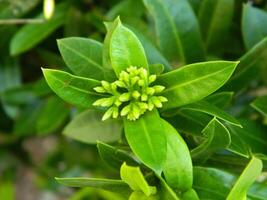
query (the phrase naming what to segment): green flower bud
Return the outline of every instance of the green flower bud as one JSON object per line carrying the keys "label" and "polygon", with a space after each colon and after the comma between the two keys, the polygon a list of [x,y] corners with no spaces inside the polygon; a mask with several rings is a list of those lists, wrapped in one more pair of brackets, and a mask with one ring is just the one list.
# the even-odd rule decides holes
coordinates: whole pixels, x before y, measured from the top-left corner
{"label": "green flower bud", "polygon": [[130,93],[128,92],[129,93],[124,93],[119,96],[119,100],[122,102],[125,102],[130,100]]}
{"label": "green flower bud", "polygon": [[155,89],[155,93],[159,93],[163,91],[165,88],[164,86],[159,85],[154,85],[156,86],[153,86],[154,91]]}
{"label": "green flower bud", "polygon": [[102,121],[106,120],[106,119],[110,118],[113,113],[113,107],[112,107],[108,109],[105,113],[102,118]]}
{"label": "green flower bud", "polygon": [[110,91],[111,90],[110,83],[106,81],[101,81],[101,83],[103,87],[106,91]]}
{"label": "green flower bud", "polygon": [[155,81],[156,79],[156,75],[150,75],[149,78],[149,84]]}
{"label": "green flower bud", "polygon": [[120,116],[125,116],[129,113],[131,109],[131,105],[128,105],[126,106],[122,109],[120,114],[122,115]]}
{"label": "green flower bud", "polygon": [[93,88],[96,92],[101,93],[106,93],[106,91],[103,87],[99,86]]}
{"label": "green flower bud", "polygon": [[127,88],[126,84],[122,81],[118,80],[114,82],[116,83],[115,84],[119,87],[123,88]]}
{"label": "green flower bud", "polygon": [[136,90],[132,93],[132,97],[136,99],[137,99],[142,95]]}
{"label": "green flower bud", "polygon": [[152,96],[155,92],[154,88],[148,87],[146,91],[147,94]]}
{"label": "green flower bud", "polygon": [[147,101],[148,97],[148,95],[144,93],[141,95],[141,101]]}

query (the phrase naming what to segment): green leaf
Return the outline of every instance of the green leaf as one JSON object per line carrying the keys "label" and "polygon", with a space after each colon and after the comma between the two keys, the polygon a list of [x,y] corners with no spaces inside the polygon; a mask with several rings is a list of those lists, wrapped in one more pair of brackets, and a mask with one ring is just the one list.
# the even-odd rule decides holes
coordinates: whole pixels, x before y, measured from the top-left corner
{"label": "green leaf", "polygon": [[[163,3],[162,0],[143,0],[144,3],[151,15],[152,15],[156,25],[157,41],[161,51],[167,59],[173,62],[178,60],[183,63],[185,59],[184,56],[182,48],[181,40],[179,36],[178,31],[175,25],[175,23],[170,14]],[[168,30],[168,32],[166,31],[164,30]]]}
{"label": "green leaf", "polygon": [[94,144],[98,141],[107,142],[107,143],[114,142],[119,140],[121,136],[121,131],[122,127],[120,121],[112,119],[101,121],[102,115],[102,113],[90,110],[88,110],[83,112],[78,115],[64,128],[63,133],[67,136],[78,141],[90,144]]}
{"label": "green leaf", "polygon": [[166,158],[167,147],[167,143],[163,125],[162,120],[158,114],[156,110],[151,112],[147,112],[143,115],[136,121],[130,121],[124,118],[124,126],[126,138],[132,150],[135,154],[145,165],[154,170],[157,174],[161,174]]}
{"label": "green leaf", "polygon": [[148,65],[144,49],[142,45],[136,35],[129,29],[122,25],[120,21],[119,21],[117,26],[116,27],[113,31],[110,40],[110,54],[111,64],[117,76],[118,76],[121,71],[124,70],[129,67],[132,66],[142,67],[148,70]]}
{"label": "green leaf", "polygon": [[[61,4],[56,7],[55,13],[53,17],[49,20],[42,22],[44,23],[38,24],[28,24],[22,27],[13,37],[10,44],[10,51],[11,55],[17,55],[23,53],[28,50],[32,48],[38,44],[49,35],[59,27],[63,24],[65,14],[66,6],[65,4]],[[42,20],[42,14],[38,16],[38,19]]]}
{"label": "green leaf", "polygon": [[267,117],[267,96],[263,96],[258,98],[252,102],[251,106],[259,112],[265,117]]}
{"label": "green leaf", "polygon": [[234,94],[233,92],[217,92],[219,93],[215,93],[211,95],[206,98],[205,99],[205,100],[214,105],[220,108],[224,108],[224,107],[228,106],[232,99]]}
{"label": "green leaf", "polygon": [[193,189],[191,189],[189,190],[184,193],[183,192],[182,199],[183,200],[199,200],[199,198],[195,190]]}
{"label": "green leaf", "polygon": [[149,196],[147,196],[142,192],[138,191],[134,191],[129,198],[129,200],[158,200],[158,196],[154,195],[147,197]]}
{"label": "green leaf", "polygon": [[132,27],[130,27],[130,28],[138,38],[142,44],[144,48],[149,64],[152,64],[159,63],[163,65],[164,65],[164,71],[168,71],[172,69],[172,68],[166,59],[161,53],[147,37],[140,31]]}
{"label": "green leaf", "polygon": [[91,187],[105,190],[113,192],[124,193],[128,194],[131,191],[127,184],[120,180],[107,179],[93,178],[54,178],[61,184],[71,187]]}
{"label": "green leaf", "polygon": [[216,117],[227,122],[236,126],[242,127],[238,120],[237,120],[229,114],[214,105],[213,105],[206,101],[203,100],[192,104],[187,105],[182,107],[180,110],[182,110],[186,109],[195,111],[200,112],[206,113]]}
{"label": "green leaf", "polygon": [[9,200],[14,200],[15,198],[15,185],[13,183],[9,182],[0,182],[0,196],[2,199]]}
{"label": "green leaf", "polygon": [[225,126],[215,118],[213,118],[209,123],[203,130],[202,132],[205,138],[205,139],[198,147],[194,148],[191,152],[191,157],[196,158],[204,160],[208,158],[210,154],[211,154],[219,150],[225,149],[230,145],[231,141],[231,137],[229,132]]}
{"label": "green leaf", "polygon": [[200,6],[199,13],[199,21],[202,32],[206,45],[207,50],[211,53],[214,54],[219,54],[224,51],[223,45],[224,47],[224,42],[226,41],[228,32],[233,19],[234,9],[235,4],[234,0],[203,0]]}
{"label": "green leaf", "polygon": [[100,96],[92,89],[100,84],[100,81],[95,80],[81,77],[75,76],[63,71],[48,69],[43,69],[43,73],[47,82],[47,83],[54,92],[60,97],[67,102],[71,104],[73,104],[80,107],[84,107],[88,108],[92,107],[93,102],[97,100]]}
{"label": "green leaf", "polygon": [[164,71],[164,66],[161,64],[151,64],[153,65],[149,65],[149,68],[150,74],[154,74],[159,75]]}
{"label": "green leaf", "polygon": [[39,113],[39,115],[37,119],[36,128],[38,135],[45,135],[53,132],[57,130],[66,120],[69,114],[69,110],[66,106],[64,102],[56,96],[49,97],[42,107]]}
{"label": "green leaf", "polygon": [[235,183],[228,196],[227,195],[227,200],[242,200],[246,199],[247,191],[249,188],[260,174],[261,174],[261,172],[263,165],[261,160],[255,157],[252,157],[252,158],[242,173],[238,179]]}
{"label": "green leaf", "polygon": [[[246,119],[240,119],[241,125],[242,123],[243,128],[240,128],[235,126],[227,125],[228,129],[230,132],[231,136],[235,135],[236,138],[240,138],[243,142],[250,150],[252,152],[255,154],[258,153],[267,155],[267,138],[266,131],[267,131],[266,127],[262,126],[259,124],[253,121]],[[238,145],[241,146],[241,145],[242,144]]]}
{"label": "green leaf", "polygon": [[66,38],[58,40],[57,39],[58,46],[61,54],[68,67],[75,73],[75,75],[99,80],[103,80],[104,78],[104,69],[102,66],[102,45],[101,43],[91,39],[75,37],[68,37],[70,38]]}
{"label": "green leaf", "polygon": [[239,64],[237,69],[234,74],[230,80],[222,89],[226,90],[237,91],[248,86],[251,82],[253,80],[258,79],[261,75],[261,69],[266,69],[267,55],[267,37],[254,46],[245,54],[240,58],[240,64]]}
{"label": "green leaf", "polygon": [[156,193],[156,187],[150,186],[149,185],[145,179],[139,167],[135,167],[129,166],[125,163],[122,164],[120,171],[120,175],[122,180],[129,185],[130,188],[134,191],[141,191],[147,196],[149,196]]}
{"label": "green leaf", "polygon": [[153,17],[156,27],[157,36],[161,50],[168,59],[172,61],[176,61],[176,63],[178,58],[180,62],[191,63],[204,60],[205,57],[204,52],[204,46],[202,41],[197,19],[188,1],[186,0],[144,0],[145,5]]}
{"label": "green leaf", "polygon": [[242,31],[245,45],[247,49],[251,49],[254,45],[261,41],[261,40],[267,36],[267,29],[266,25],[267,21],[267,12],[262,9],[261,9],[254,7],[248,3],[243,5],[242,20]]}
{"label": "green leaf", "polygon": [[186,144],[183,139],[175,129],[167,122],[163,120],[162,121],[163,125],[163,129],[166,135],[167,141],[167,155],[163,171],[167,184],[172,187],[183,191],[188,191],[186,190],[191,189],[193,181],[193,172],[192,163],[189,150]]}
{"label": "green leaf", "polygon": [[125,162],[131,165],[136,166],[139,164],[133,157],[130,153],[119,148],[111,146],[102,142],[97,142],[98,153],[104,162],[115,169],[120,169],[121,165]]}
{"label": "green leaf", "polygon": [[[236,179],[236,175],[234,175],[228,172],[213,168],[199,167],[194,167],[194,187],[199,195],[200,199],[210,199],[211,196],[213,198],[211,199],[221,200],[225,200],[237,178]],[[263,183],[254,183],[250,188],[248,191],[248,199],[255,200],[264,200],[266,199],[267,189],[265,184]]]}
{"label": "green leaf", "polygon": [[237,66],[238,62],[221,61],[214,61],[210,62],[205,62],[188,65],[164,74],[159,76],[157,80],[158,84],[165,86],[166,88],[162,93],[168,100],[163,107],[164,110],[188,104],[200,100],[205,97],[214,92],[222,86],[230,77]]}
{"label": "green leaf", "polygon": [[180,200],[180,199],[172,189],[165,181],[162,177],[158,176],[158,177],[160,181],[160,192],[159,190],[160,199],[167,200]]}

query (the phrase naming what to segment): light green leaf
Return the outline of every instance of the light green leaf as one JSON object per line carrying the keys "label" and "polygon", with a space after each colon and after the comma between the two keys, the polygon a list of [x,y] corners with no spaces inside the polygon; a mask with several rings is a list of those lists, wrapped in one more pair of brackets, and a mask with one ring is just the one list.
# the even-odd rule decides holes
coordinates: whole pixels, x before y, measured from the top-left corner
{"label": "light green leaf", "polygon": [[267,25],[266,27],[267,19],[267,12],[262,9],[261,9],[254,7],[248,3],[243,5],[242,20],[242,31],[245,45],[247,49],[251,49],[254,45],[261,41],[261,40],[267,36]]}
{"label": "light green leaf", "polygon": [[242,200],[246,199],[247,191],[249,188],[260,174],[261,174],[261,172],[263,165],[261,160],[255,157],[252,157],[252,158],[242,173],[238,179],[235,183],[228,196],[226,200]]}
{"label": "light green leaf", "polygon": [[259,112],[265,117],[267,117],[267,96],[263,96],[258,98],[252,102],[251,106]]}
{"label": "light green leaf", "polygon": [[229,114],[212,104],[206,101],[203,100],[192,104],[187,105],[182,107],[180,110],[191,110],[199,112],[207,113],[208,114],[216,117],[227,122],[236,126],[242,127],[238,120],[237,120]]}
{"label": "light green leaf", "polygon": [[222,86],[230,77],[234,71],[238,63],[239,62],[219,61],[214,61],[210,62],[205,62],[193,64],[188,65],[164,74],[159,76],[157,80],[157,83],[166,87],[166,88],[162,93],[168,100],[163,107],[164,110],[188,104],[200,100],[205,97],[214,92]]}
{"label": "light green leaf", "polygon": [[67,102],[71,104],[73,104],[80,107],[85,107],[89,108],[92,107],[93,102],[97,100],[100,96],[92,89],[95,87],[99,85],[100,85],[100,81],[95,80],[81,77],[75,76],[63,71],[48,69],[43,69],[43,73],[47,82],[47,83],[54,92],[60,97]]}
{"label": "light green leaf", "polygon": [[66,120],[69,114],[69,110],[65,103],[60,99],[56,96],[49,97],[42,107],[40,111],[37,119],[36,128],[38,135],[45,135],[53,132],[57,130]]}
{"label": "light green leaf", "polygon": [[195,190],[193,189],[191,189],[183,193],[182,198],[182,200],[199,200],[199,198]]}
{"label": "light green leaf", "polygon": [[104,162],[115,169],[117,169],[119,170],[124,161],[131,165],[136,166],[139,164],[133,157],[130,153],[121,149],[120,148],[111,146],[102,142],[97,142],[98,153]]}
{"label": "light green leaf", "polygon": [[139,167],[135,167],[129,166],[125,163],[123,163],[120,170],[120,175],[122,180],[129,185],[130,188],[135,191],[141,191],[147,196],[149,196],[155,194],[157,190],[156,191],[156,187],[152,186],[149,186],[149,185],[145,179]]}
{"label": "light green leaf", "polygon": [[157,195],[152,195],[148,197],[142,192],[138,191],[134,191],[129,198],[129,200],[159,200]]}
{"label": "light green leaf", "polygon": [[183,139],[175,129],[167,122],[163,120],[162,119],[164,133],[166,134],[167,142],[167,155],[163,171],[167,184],[172,187],[183,191],[188,191],[186,190],[191,189],[193,181],[193,172],[192,163],[189,150],[186,144]]}
{"label": "light green leaf", "polygon": [[204,47],[202,42],[201,35],[197,20],[195,15],[188,1],[186,0],[144,0],[145,5],[155,20],[157,36],[161,50],[168,59],[177,62],[177,58],[181,62],[190,63],[204,60]]}
{"label": "light green leaf", "polygon": [[167,145],[166,137],[164,131],[164,127],[162,123],[162,120],[156,110],[151,112],[147,112],[135,121],[130,121],[124,118],[124,126],[126,138],[132,150],[139,159],[147,166],[154,170],[157,174],[161,174],[164,164],[166,159]]}
{"label": "light green leaf", "polygon": [[83,112],[78,115],[64,128],[63,133],[65,135],[69,137],[78,141],[90,144],[95,144],[97,141],[108,142],[106,143],[118,141],[120,139],[121,135],[121,131],[122,127],[120,121],[112,119],[101,121],[102,115],[102,114],[103,113],[90,110],[88,110]]}
{"label": "light green leaf", "polygon": [[0,195],[1,199],[8,200],[14,200],[15,198],[15,187],[13,183],[9,182],[0,182]]}
{"label": "light green leaf", "polygon": [[266,70],[267,54],[267,37],[254,46],[245,54],[240,58],[240,63],[237,68],[237,69],[232,77],[222,89],[226,90],[237,91],[248,86],[251,82],[252,80],[259,79],[260,76],[263,75],[263,80],[265,80],[264,73],[261,74],[261,69]]}
{"label": "light green leaf", "polygon": [[199,13],[199,21],[202,32],[206,45],[207,50],[211,53],[214,54],[220,54],[223,50],[224,43],[226,39],[230,26],[232,22],[234,12],[234,8],[235,4],[234,0],[203,0],[200,6]]}
{"label": "light green leaf", "polygon": [[[17,55],[23,53],[28,50],[32,48],[38,44],[49,35],[59,27],[63,24],[65,14],[66,6],[65,4],[61,4],[56,7],[55,13],[53,17],[51,19],[39,24],[28,24],[22,27],[13,37],[10,44],[10,51],[11,55]],[[38,19],[42,20],[42,14],[38,16]]]}
{"label": "light green leaf", "polygon": [[164,66],[161,64],[151,64],[153,65],[149,65],[149,68],[150,74],[154,74],[159,75],[164,71]]}
{"label": "light green leaf", "polygon": [[91,187],[105,190],[113,192],[129,194],[131,190],[130,189],[127,184],[120,180],[107,179],[93,178],[82,178],[76,177],[78,178],[55,178],[58,182],[66,186],[73,187]]}
{"label": "light green leaf", "polygon": [[209,123],[203,130],[202,132],[205,138],[205,140],[197,147],[192,150],[191,151],[191,155],[193,158],[197,158],[203,160],[208,159],[209,155],[219,150],[225,149],[230,145],[231,141],[231,137],[229,132],[225,126],[215,118],[209,122]]}
{"label": "light green leaf", "polygon": [[158,176],[158,177],[160,181],[160,192],[159,190],[160,199],[167,200],[180,200],[180,199],[172,189],[165,181],[162,177]]}
{"label": "light green leaf", "polygon": [[58,40],[57,41],[60,52],[63,58],[67,65],[75,74],[76,75],[99,80],[103,80],[104,78],[104,69],[102,66],[102,44],[94,40],[85,38],[73,37],[68,37],[70,38],[65,38]]}
{"label": "light green leaf", "polygon": [[110,49],[109,53],[110,53],[111,64],[117,76],[118,76],[121,71],[124,70],[129,67],[132,66],[142,67],[148,70],[148,65],[144,49],[138,38],[136,36],[131,30],[122,25],[120,21],[119,20],[118,24],[113,31],[110,40]]}

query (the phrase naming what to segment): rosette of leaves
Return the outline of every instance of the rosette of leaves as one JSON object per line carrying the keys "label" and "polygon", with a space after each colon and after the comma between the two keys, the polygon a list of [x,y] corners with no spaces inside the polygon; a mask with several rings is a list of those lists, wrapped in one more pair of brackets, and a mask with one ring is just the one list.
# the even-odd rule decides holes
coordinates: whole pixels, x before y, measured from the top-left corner
{"label": "rosette of leaves", "polygon": [[[171,70],[165,59],[161,56],[164,66],[160,63],[154,63],[157,50],[148,45],[143,46],[138,37],[117,18],[113,23],[106,23],[107,33],[103,44],[91,39],[79,38],[66,38],[58,41],[59,48],[65,62],[75,75],[62,71],[51,69],[43,69],[44,75],[48,84],[55,93],[67,102],[81,108],[87,109],[76,121],[76,126],[71,122],[66,128],[67,135],[75,139],[92,144],[98,140],[105,142],[114,142],[120,140],[120,127],[122,126],[127,141],[136,158],[122,150],[117,150],[113,147],[103,143],[98,143],[98,147],[101,157],[108,160],[115,156],[115,160],[108,163],[121,171],[121,180],[75,178],[69,179],[58,179],[61,183],[72,186],[87,186],[100,188],[119,193],[125,198],[134,199],[138,198],[149,199],[198,199],[198,195],[193,188],[193,172],[192,161],[188,147],[177,131],[164,117],[170,115],[177,108],[188,105],[201,100],[219,89],[231,76],[239,62],[221,61],[202,62],[184,66]],[[206,134],[214,134],[215,129],[228,137],[229,133],[215,117],[202,132]],[[226,121],[234,126],[242,126],[234,118],[212,106],[211,113],[218,118]],[[92,127],[90,132],[79,134],[75,129],[86,125]],[[208,104],[204,101],[190,109],[206,109]],[[196,150],[196,155],[212,143],[208,141]],[[155,173],[152,177],[146,175],[151,170]],[[98,137],[103,131],[107,135],[103,137]],[[142,168],[127,166],[124,162]],[[88,135],[94,138],[87,140]],[[69,134],[70,130],[74,131]],[[102,131],[98,131],[99,127]]]}

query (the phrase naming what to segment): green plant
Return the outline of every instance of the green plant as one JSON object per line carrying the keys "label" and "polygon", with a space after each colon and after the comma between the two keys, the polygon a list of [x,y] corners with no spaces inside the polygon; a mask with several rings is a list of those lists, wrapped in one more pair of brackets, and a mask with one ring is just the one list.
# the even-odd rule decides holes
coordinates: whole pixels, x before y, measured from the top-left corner
{"label": "green plant", "polygon": [[[223,86],[233,73],[239,62],[221,61],[214,61],[191,64],[163,73],[165,67],[160,64],[153,64],[148,62],[144,48],[136,35],[121,23],[119,17],[112,23],[106,23],[107,33],[103,46],[99,43],[90,39],[76,38],[66,38],[58,41],[59,48],[63,57],[70,68],[76,75],[57,70],[43,69],[44,75],[49,86],[57,95],[66,101],[79,107],[89,108],[101,113],[105,112],[102,119],[104,122],[99,121],[97,127],[103,127],[121,123],[121,117],[126,140],[138,161],[128,153],[121,150],[121,154],[117,154],[117,150],[113,147],[103,143],[105,139],[100,136],[96,136],[95,141],[100,140],[98,147],[101,156],[120,167],[120,173],[122,181],[118,180],[82,178],[56,178],[60,182],[73,187],[90,186],[110,190],[130,199],[142,198],[147,199],[200,199],[193,187],[193,168],[190,153],[186,144],[175,128],[167,121],[176,111],[178,107],[189,105],[189,109],[203,110],[215,116],[203,130],[203,134],[208,135],[213,134],[213,138],[192,151],[191,156],[199,157],[208,150],[210,145],[214,145],[213,149],[218,147],[215,142],[224,143],[226,148],[229,144],[229,133],[225,126],[218,119],[237,128],[242,126],[235,118],[203,99]],[[259,159],[253,158],[238,180],[226,199],[243,199],[246,195],[247,189],[261,172],[262,164]],[[73,131],[69,136],[82,141],[86,141],[86,134],[78,135]],[[97,54],[97,61],[94,52],[103,52],[102,61]],[[89,115],[84,115],[79,121],[85,120]],[[77,68],[77,61],[84,64]],[[81,123],[77,122],[72,128],[77,127]],[[129,167],[129,163],[140,167]],[[115,130],[110,128],[108,132],[112,132]],[[86,73],[79,73],[86,69]],[[78,76],[80,75],[87,76],[87,78]],[[119,119],[107,119],[110,117]],[[89,116],[95,113],[91,112]]]}

